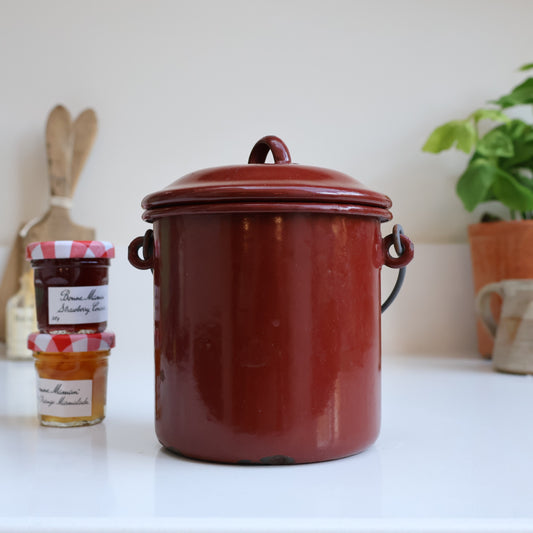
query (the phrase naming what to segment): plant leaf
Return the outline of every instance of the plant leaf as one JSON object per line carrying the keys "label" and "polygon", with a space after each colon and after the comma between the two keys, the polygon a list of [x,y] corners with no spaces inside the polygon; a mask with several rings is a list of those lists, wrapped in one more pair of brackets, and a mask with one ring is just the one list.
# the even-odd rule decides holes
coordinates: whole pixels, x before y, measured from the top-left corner
{"label": "plant leaf", "polygon": [[477,139],[477,133],[475,128],[473,124],[469,121],[463,121],[460,127],[457,128],[456,133],[457,141],[456,148],[468,154],[472,151]]}
{"label": "plant leaf", "polygon": [[481,158],[477,158],[471,162],[465,171],[460,177],[456,187],[456,191],[467,211],[472,211],[480,203],[487,200],[492,186],[498,175],[498,168],[485,159]]}
{"label": "plant leaf", "polygon": [[519,139],[531,132],[525,131],[528,129],[531,131],[531,126],[519,119],[514,119],[505,127],[512,139]]}
{"label": "plant leaf", "polygon": [[503,169],[509,171],[512,169],[522,166],[530,167],[533,162],[533,142],[529,141],[531,142],[523,143],[515,142],[514,145],[515,152],[513,156],[505,160],[502,160],[500,163]]}
{"label": "plant leaf", "polygon": [[522,66],[517,70],[521,71],[525,71],[528,70],[533,69],[533,63],[529,63]]}
{"label": "plant leaf", "polygon": [[512,157],[514,154],[514,149],[512,140],[506,132],[498,128],[490,131],[479,141],[477,148],[478,152],[487,157]]}
{"label": "plant leaf", "polygon": [[455,120],[444,124],[436,128],[427,140],[422,149],[424,151],[432,153],[437,153],[451,148],[455,144],[457,149],[461,150],[468,154],[472,149],[476,140],[476,132],[472,123],[467,120]]}
{"label": "plant leaf", "polygon": [[502,203],[511,209],[517,210],[522,212],[533,210],[533,190],[531,190],[517,181],[512,175],[500,170],[492,186],[492,190],[497,199]]}
{"label": "plant leaf", "polygon": [[513,98],[509,95],[504,95],[497,100],[489,101],[489,103],[492,103],[498,105],[503,109],[511,107],[515,105],[517,105],[516,104]]}
{"label": "plant leaf", "polygon": [[505,108],[517,105],[529,104],[533,103],[533,78],[528,78],[521,84],[515,87],[510,93],[499,98],[498,100],[491,102],[501,106],[503,108]]}
{"label": "plant leaf", "polygon": [[533,160],[533,127],[518,119],[514,119],[509,124],[497,128],[508,133],[512,141],[514,149],[514,156],[500,162],[502,168],[509,171],[515,167],[526,166],[529,161]]}
{"label": "plant leaf", "polygon": [[533,191],[533,179],[530,178],[523,174],[521,174],[519,170],[512,172],[512,176],[516,179],[519,184],[523,186],[532,191]]}
{"label": "plant leaf", "polygon": [[471,116],[477,124],[481,119],[486,119],[499,122],[509,123],[511,119],[500,110],[496,109],[484,109],[482,108],[475,111]]}

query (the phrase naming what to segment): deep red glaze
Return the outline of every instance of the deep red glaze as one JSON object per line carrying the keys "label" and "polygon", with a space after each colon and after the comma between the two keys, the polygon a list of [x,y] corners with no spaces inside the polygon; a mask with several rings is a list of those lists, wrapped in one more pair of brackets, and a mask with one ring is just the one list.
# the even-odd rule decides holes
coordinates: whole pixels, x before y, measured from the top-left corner
{"label": "deep red glaze", "polygon": [[[370,189],[348,175],[329,169],[291,164],[291,159],[288,148],[282,140],[277,137],[269,135],[262,138],[252,148],[247,165],[229,166],[204,169],[194,172],[182,177],[164,189],[146,196],[141,205],[148,210],[186,204],[207,204],[225,202],[315,202],[340,204],[344,203],[378,207],[388,209],[392,204],[388,197]],[[273,154],[274,164],[264,164],[269,151]]]}
{"label": "deep red glaze", "polygon": [[[375,441],[380,427],[380,272],[383,265],[401,269],[413,258],[413,243],[401,235],[401,258],[390,254],[393,237],[381,238],[380,223],[392,219],[390,198],[369,189],[347,175],[327,169],[292,164],[287,146],[278,137],[266,136],[255,144],[247,165],[198,170],[143,199],[144,217],[154,228],[131,242],[128,254],[130,262],[139,269],[153,269],[154,277],[156,397],[156,432],[163,446],[191,457],[219,462],[270,464],[317,462],[359,453]],[[275,164],[263,164],[270,149]]]}
{"label": "deep red glaze", "polygon": [[261,164],[265,163],[268,153],[271,152],[275,163],[282,164],[291,163],[291,157],[288,148],[282,140],[275,136],[270,135],[264,137],[257,142],[252,149],[248,161],[249,164]]}
{"label": "deep red glaze", "polygon": [[32,260],[31,262],[34,272],[34,279],[37,321],[39,331],[50,333],[74,333],[82,331],[86,333],[97,333],[105,330],[107,322],[103,322],[76,324],[50,324],[48,316],[48,287],[75,287],[108,285],[108,273],[110,262],[108,258],[68,258],[64,259],[52,259]]}
{"label": "deep red glaze", "polygon": [[217,202],[202,204],[179,204],[175,206],[171,206],[148,210],[143,213],[143,219],[149,222],[168,216],[179,214],[250,213],[293,213],[297,212],[306,213],[330,213],[369,216],[375,217],[382,222],[390,220],[392,216],[389,210],[373,206],[311,202],[307,203],[299,202]]}
{"label": "deep red glaze", "polygon": [[142,205],[146,210],[164,206],[192,203],[194,204],[227,201],[318,201],[334,203],[348,203],[388,208],[392,205],[389,198],[367,188],[346,174],[322,168],[292,164],[251,164],[238,166],[220,167],[196,171],[181,178],[161,191],[148,195],[143,200]]}
{"label": "deep red glaze", "polygon": [[380,293],[379,272],[384,260],[378,221],[374,218],[329,214],[235,214],[167,217],[154,222],[155,342],[156,380],[156,431],[161,444],[188,456],[222,462],[256,461],[275,456],[289,457],[296,462],[313,462],[346,456],[363,450],[378,437],[380,413]]}

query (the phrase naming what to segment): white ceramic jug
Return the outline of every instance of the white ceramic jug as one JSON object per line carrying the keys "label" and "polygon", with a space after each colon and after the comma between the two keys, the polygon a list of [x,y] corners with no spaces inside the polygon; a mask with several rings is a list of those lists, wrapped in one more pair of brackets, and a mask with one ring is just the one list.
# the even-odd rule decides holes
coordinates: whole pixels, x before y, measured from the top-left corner
{"label": "white ceramic jug", "polygon": [[[495,369],[506,372],[525,374],[533,374],[533,279],[511,279],[485,285],[478,293],[476,303],[477,312],[490,333],[495,338],[493,354],[493,364]],[[497,324],[491,310],[491,298],[493,294],[498,294],[503,301],[500,319]]]}

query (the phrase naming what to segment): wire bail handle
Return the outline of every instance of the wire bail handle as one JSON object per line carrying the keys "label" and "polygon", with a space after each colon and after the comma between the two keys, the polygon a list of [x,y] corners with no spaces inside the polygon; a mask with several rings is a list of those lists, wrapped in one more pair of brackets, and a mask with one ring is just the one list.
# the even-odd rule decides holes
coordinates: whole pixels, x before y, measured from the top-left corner
{"label": "wire bail handle", "polygon": [[[394,286],[390,294],[381,306],[382,314],[390,306],[397,296],[403,284],[406,273],[406,266],[412,259],[414,255],[414,245],[405,235],[401,225],[397,224],[393,228],[393,232],[383,239],[383,245],[385,256],[385,265],[391,268],[399,268],[398,276]],[[397,257],[392,256],[390,253],[391,246],[394,246]]]}

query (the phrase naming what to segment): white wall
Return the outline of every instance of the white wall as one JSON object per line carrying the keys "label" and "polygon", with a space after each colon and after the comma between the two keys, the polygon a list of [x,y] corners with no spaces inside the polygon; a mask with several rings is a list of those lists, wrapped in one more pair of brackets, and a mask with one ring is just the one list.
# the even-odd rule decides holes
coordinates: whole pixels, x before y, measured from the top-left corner
{"label": "white wall", "polygon": [[[94,107],[99,117],[100,131],[74,198],[73,218],[80,224],[96,227],[98,237],[115,242],[122,251],[113,268],[115,299],[112,321],[124,347],[150,352],[151,338],[151,277],[128,266],[123,247],[148,227],[141,219],[140,199],[190,171],[209,166],[245,163],[253,143],[265,134],[275,134],[286,140],[295,162],[334,168],[347,173],[393,198],[393,212],[418,247],[400,298],[383,318],[383,352],[475,352],[475,331],[468,251],[465,242],[467,224],[477,220],[479,213],[466,214],[453,190],[467,157],[453,152],[434,157],[419,150],[432,129],[444,121],[465,116],[491,98],[498,97],[523,79],[516,67],[533,60],[533,0],[449,0],[393,0],[315,1],[293,0],[248,1],[0,0],[0,179],[2,195],[0,234],[0,273],[18,225],[46,210],[48,198],[44,129],[47,114],[56,103],[64,103],[75,116],[86,107]],[[121,305],[133,282],[143,310],[135,320],[138,337],[130,338],[132,320]],[[383,294],[389,291],[395,273],[384,268]]]}
{"label": "white wall", "polygon": [[499,96],[523,78],[515,68],[533,59],[533,1],[493,0],[306,1],[294,0],[246,1],[146,1],[132,0],[52,1],[0,0],[0,175],[2,195],[0,245],[9,245],[19,224],[41,213],[47,205],[47,176],[43,132],[48,111],[61,101],[76,115],[85,107],[93,107],[99,115],[100,132],[75,196],[73,218],[79,223],[96,227],[98,236],[124,245],[147,228],[140,218],[142,197],[194,169],[222,164],[245,163],[252,144],[264,134],[278,134],[290,147],[294,161],[338,169],[389,195],[394,200],[393,213],[416,243],[460,242],[466,239],[465,225],[477,216],[465,214],[453,190],[466,157],[457,153],[431,157],[419,150],[432,128],[448,119],[462,117],[488,99]]}

